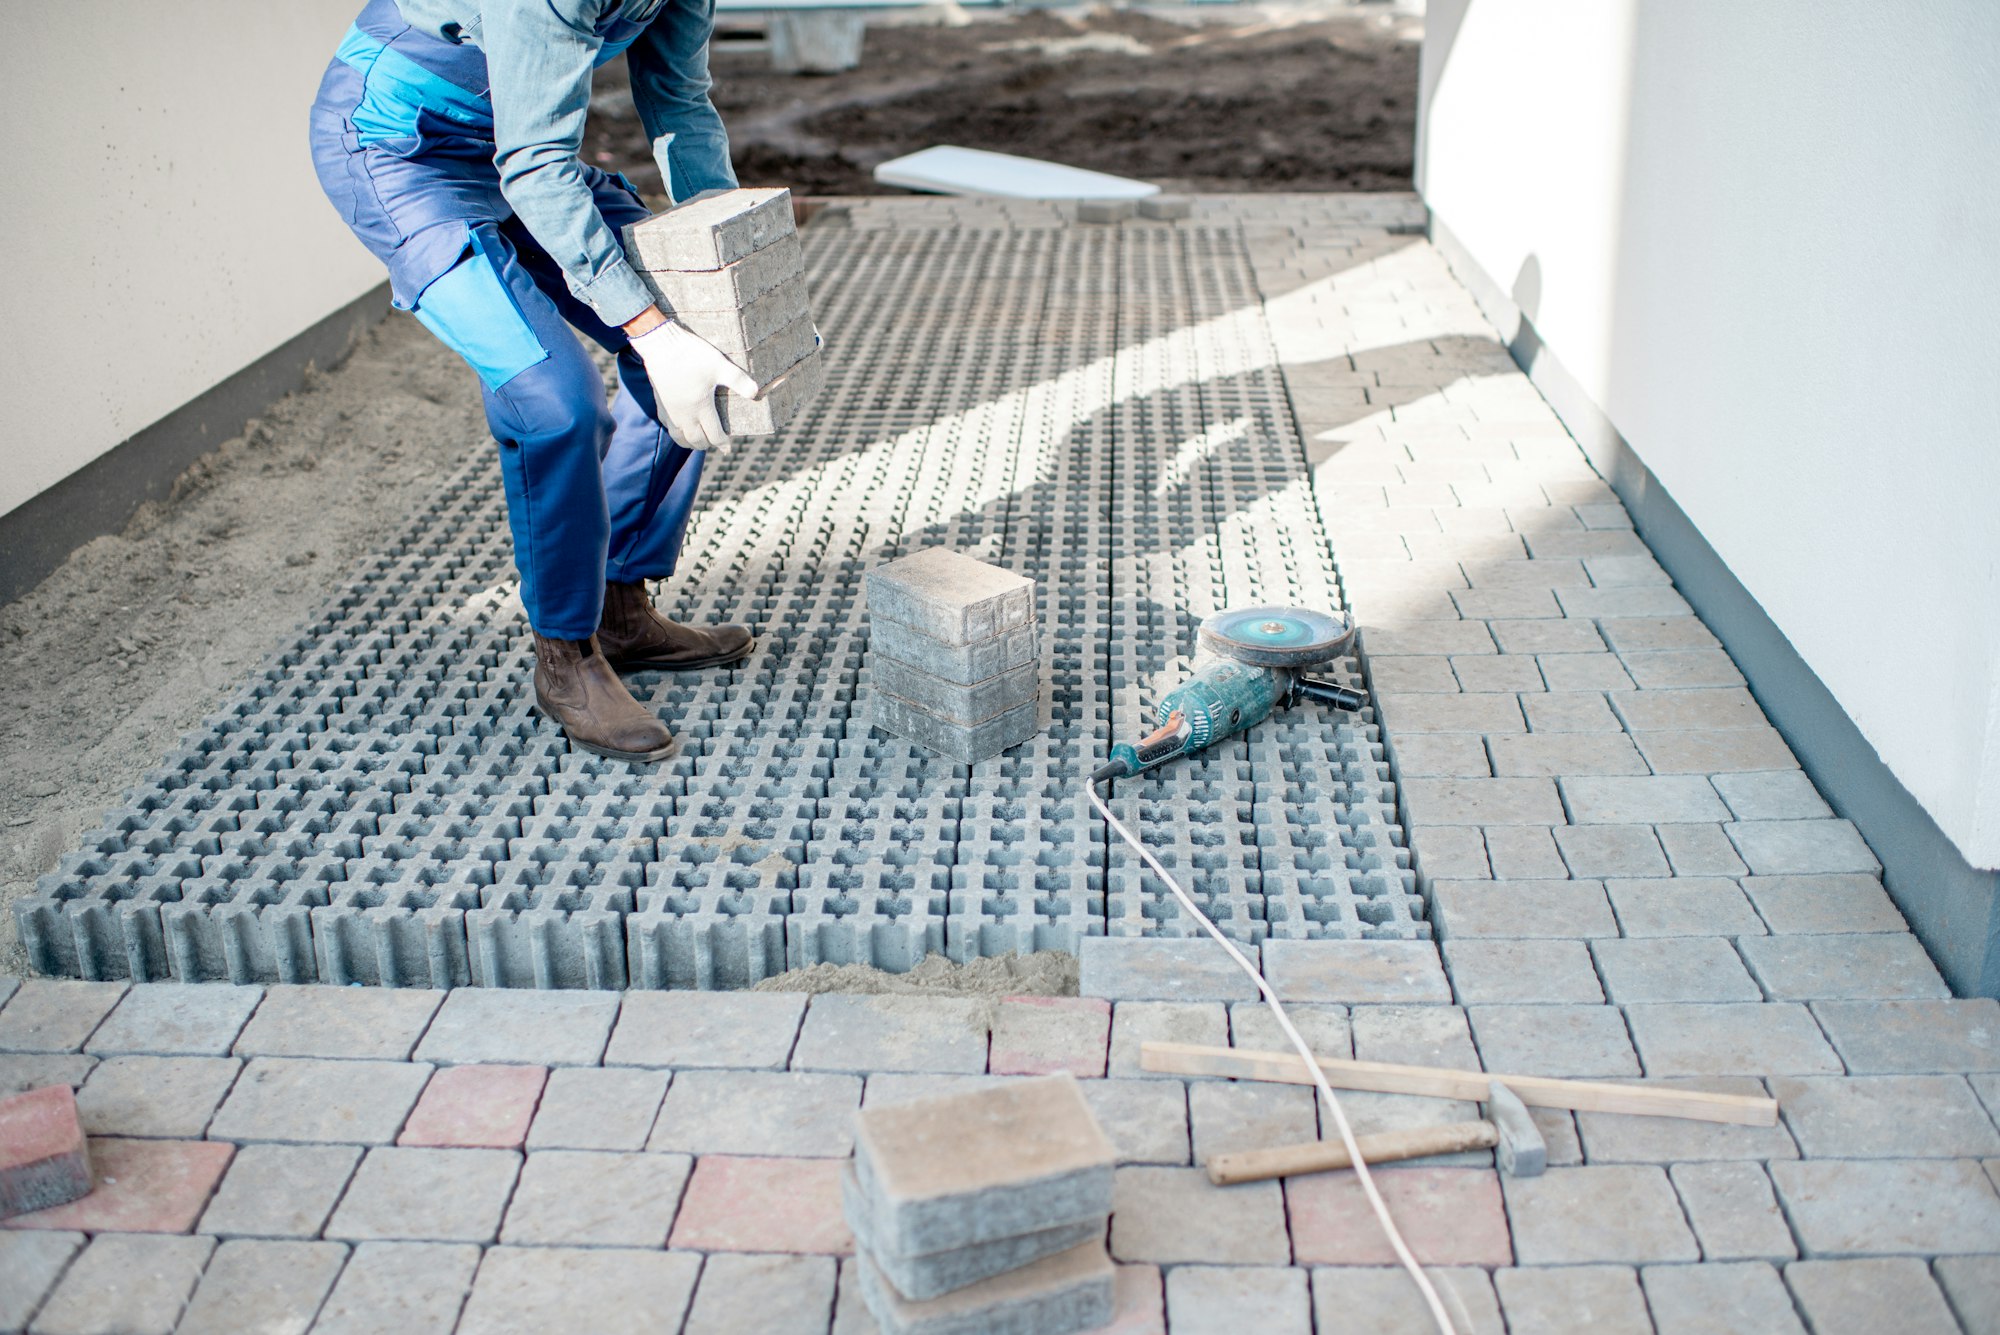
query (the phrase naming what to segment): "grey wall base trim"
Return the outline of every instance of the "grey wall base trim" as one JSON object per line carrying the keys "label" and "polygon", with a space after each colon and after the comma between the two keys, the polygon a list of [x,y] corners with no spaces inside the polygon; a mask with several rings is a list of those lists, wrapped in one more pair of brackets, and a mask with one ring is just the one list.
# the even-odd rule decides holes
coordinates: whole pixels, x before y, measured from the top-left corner
{"label": "grey wall base trim", "polygon": [[1836,699],[1602,411],[1550,350],[1507,293],[1480,267],[1443,221],[1432,215],[1431,239],[1496,327],[1515,330],[1509,351],[1626,505],[1637,529],[1690,604],[1722,642],[1748,681],[1751,691],[1835,811],[1853,822],[1883,864],[1885,887],[1959,995],[2000,996],[2000,871],[1975,868],[1889,768]]}
{"label": "grey wall base trim", "polygon": [[316,324],[0,518],[0,605],[33,588],[84,542],[121,528],[144,501],[168,495],[175,480],[197,459],[239,433],[245,423],[277,399],[301,386],[308,365],[327,369],[343,361],[364,333],[383,318],[389,306],[386,282]]}

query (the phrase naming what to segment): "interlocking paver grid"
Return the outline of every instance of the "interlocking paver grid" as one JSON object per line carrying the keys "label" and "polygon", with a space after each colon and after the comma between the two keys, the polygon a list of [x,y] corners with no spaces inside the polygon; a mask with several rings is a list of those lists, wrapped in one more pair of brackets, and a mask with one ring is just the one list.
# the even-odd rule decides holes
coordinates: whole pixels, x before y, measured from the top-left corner
{"label": "interlocking paver grid", "polygon": [[[1074,930],[1178,932],[1158,896],[1074,805],[1071,778],[1184,646],[1194,612],[1245,589],[1337,604],[1314,544],[1326,534],[1390,699],[1384,744],[1405,777],[1510,783],[1421,789],[1412,867],[1456,960],[1447,973],[1407,895],[1396,807],[1372,737],[1289,715],[1126,799],[1161,825],[1168,854],[1204,866],[1212,905],[1286,967],[1317,1046],[1367,1059],[1569,1071],[1780,1095],[1786,1121],[1768,1130],[1538,1111],[1556,1167],[1536,1185],[1469,1163],[1383,1171],[1463,1329],[1753,1327],[1991,1329],[2000,1305],[2000,1021],[1991,1001],[1946,1001],[1846,826],[1829,818],[1791,756],[1435,252],[1410,234],[1410,199],[1200,201],[1193,226],[1066,233],[1054,207],[955,201],[862,201],[812,245],[826,307],[881,344],[866,373],[850,362],[789,445],[719,467],[679,613],[753,615],[772,648],[730,680],[640,684],[687,723],[687,759],[645,779],[569,756],[520,717],[500,526],[485,471],[438,504],[444,538],[387,557],[117,819],[201,842],[199,856],[95,851],[68,935],[94,967],[285,980],[738,985],[781,965],[794,938],[830,957],[864,934],[935,945],[1074,944]],[[831,1159],[644,1148],[670,1102],[669,1140],[702,1135],[715,1110],[668,1092],[691,1069],[719,1088],[801,1072],[868,1105],[976,1086],[1051,1060],[1077,1072],[1119,1155],[1120,1331],[1200,1328],[1235,1274],[1306,1273],[1321,1327],[1430,1328],[1343,1177],[1211,1188],[1190,1142],[1297,1120],[1179,1078],[1132,1078],[1144,1037],[1277,1046],[1254,1003],[1110,999],[1045,1034],[1004,1009],[921,1025],[898,1001],[644,992],[586,1002],[465,998],[439,1028],[439,993],[256,985],[183,1011],[161,986],[0,981],[0,1079],[85,1084],[103,1052],[107,1096],[149,1062],[245,1063],[200,1140],[103,1139],[99,1153],[173,1184],[171,1207],[140,1212],[114,1195],[50,1229],[0,1228],[0,1329],[158,1329],[253,1308],[296,1322],[344,1253],[311,1329],[333,1335],[665,1320],[726,1329],[755,1285],[801,1330],[865,1333]],[[1050,732],[979,772],[956,772],[851,727],[867,689],[855,589],[873,558],[942,541],[1037,576],[1052,662]],[[553,1066],[522,1156],[511,1150],[393,1148],[436,1062]],[[404,720],[389,750],[347,757],[332,725],[272,792],[296,795],[326,850],[294,863],[276,850],[290,798],[224,813],[203,783],[255,764],[256,738],[303,713],[345,722],[365,714]],[[416,690],[344,665],[405,655],[450,686],[430,713]],[[1469,1106],[1354,1096],[1361,1121],[1468,1117]],[[1319,925],[1359,967],[1285,958],[1287,923]],[[764,1147],[838,1153],[816,1111]],[[480,890],[410,879],[456,861],[492,871]],[[268,1277],[215,1245],[251,1261],[302,1244],[300,1274]],[[1540,999],[1528,972],[1560,959],[1564,999]],[[1264,1291],[1296,1323],[1297,1279]],[[1158,494],[1147,516],[1106,504]]]}

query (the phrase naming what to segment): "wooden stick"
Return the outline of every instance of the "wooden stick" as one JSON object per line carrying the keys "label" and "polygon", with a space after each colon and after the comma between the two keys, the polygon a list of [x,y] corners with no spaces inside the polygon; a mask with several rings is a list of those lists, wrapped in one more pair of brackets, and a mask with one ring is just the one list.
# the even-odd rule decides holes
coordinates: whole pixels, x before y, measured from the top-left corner
{"label": "wooden stick", "polygon": [[[1543,1077],[1506,1075],[1459,1069],[1395,1064],[1320,1057],[1319,1062],[1331,1086],[1345,1089],[1421,1095],[1476,1102],[1486,1098],[1489,1082],[1499,1080],[1529,1106],[1664,1117],[1760,1127],[1776,1125],[1778,1104],[1771,1098]],[[1141,1055],[1141,1068],[1154,1072],[1309,1085],[1315,1082],[1305,1061],[1292,1053],[1254,1051],[1168,1042],[1144,1042]]]}
{"label": "wooden stick", "polygon": [[[1326,1140],[1209,1156],[1205,1165],[1208,1177],[1215,1185],[1229,1185],[1352,1167],[1352,1162],[1340,1140]],[[1363,1162],[1374,1164],[1496,1147],[1499,1132],[1492,1122],[1473,1120],[1431,1127],[1410,1128],[1356,1137]]]}

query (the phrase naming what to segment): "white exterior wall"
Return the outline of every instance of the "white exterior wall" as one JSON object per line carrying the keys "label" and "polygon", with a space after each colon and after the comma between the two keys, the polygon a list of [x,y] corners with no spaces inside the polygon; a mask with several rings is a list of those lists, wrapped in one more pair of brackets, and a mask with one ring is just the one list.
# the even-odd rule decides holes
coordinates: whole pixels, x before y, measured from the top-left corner
{"label": "white exterior wall", "polygon": [[307,153],[307,114],[326,64],[361,0],[196,0],[171,4],[108,0],[99,4],[10,4],[0,42],[0,123],[6,124],[13,157],[0,198],[0,253],[8,256],[4,322],[0,322],[0,397],[9,406],[0,445],[0,514],[6,513],[382,283],[383,270],[351,236],[319,189]]}
{"label": "white exterior wall", "polygon": [[1418,185],[1437,216],[1531,320],[1546,346],[1595,401],[1973,867],[2000,868],[2000,328],[2000,7],[1991,0],[1932,0],[1918,6],[1847,0],[1430,0],[1424,58]]}

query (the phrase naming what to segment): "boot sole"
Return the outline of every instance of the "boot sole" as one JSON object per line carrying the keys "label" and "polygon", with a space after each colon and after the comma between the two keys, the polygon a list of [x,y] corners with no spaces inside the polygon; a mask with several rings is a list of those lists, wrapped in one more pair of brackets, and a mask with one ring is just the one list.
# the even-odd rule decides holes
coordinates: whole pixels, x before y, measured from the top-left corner
{"label": "boot sole", "polygon": [[757,642],[753,637],[740,651],[717,655],[707,659],[691,661],[671,661],[640,659],[619,659],[606,655],[607,660],[617,672],[626,672],[651,670],[664,671],[691,671],[735,664],[747,658],[754,652]]}
{"label": "boot sole", "polygon": [[674,756],[680,749],[678,735],[665,747],[649,752],[624,751],[583,740],[568,732],[557,718],[537,701],[533,706],[536,713],[558,728],[573,747],[601,757],[635,763],[654,763]]}

